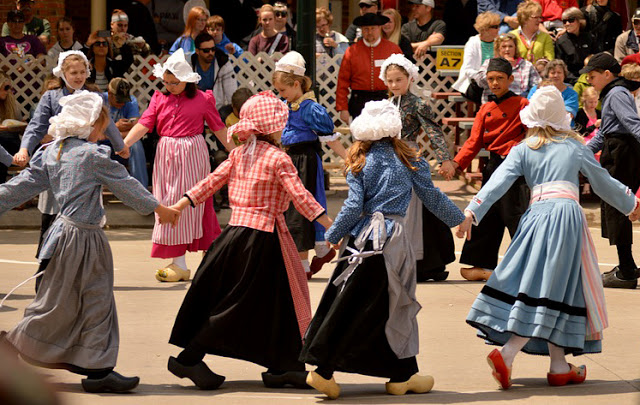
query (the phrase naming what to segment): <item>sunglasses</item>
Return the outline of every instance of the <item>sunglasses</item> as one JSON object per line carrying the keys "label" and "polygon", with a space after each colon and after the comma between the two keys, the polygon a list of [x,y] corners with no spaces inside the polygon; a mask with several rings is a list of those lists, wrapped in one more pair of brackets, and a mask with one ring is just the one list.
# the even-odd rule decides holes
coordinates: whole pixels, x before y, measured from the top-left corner
{"label": "sunglasses", "polygon": [[287,17],[287,13],[285,12],[276,12],[274,13],[275,17],[284,18],[282,17]]}
{"label": "sunglasses", "polygon": [[567,18],[562,20],[563,24],[572,23],[574,23],[576,20],[576,18]]}
{"label": "sunglasses", "polygon": [[491,29],[499,29],[499,25],[489,25],[488,28]]}
{"label": "sunglasses", "polygon": [[108,47],[108,42],[104,41],[97,41],[92,45],[96,46],[101,47]]}
{"label": "sunglasses", "polygon": [[359,3],[359,7],[362,9],[363,8],[369,8],[374,6],[372,5],[370,5],[365,3],[361,3],[360,5]]}
{"label": "sunglasses", "polygon": [[633,25],[640,25],[640,19],[633,19],[632,21]]}
{"label": "sunglasses", "polygon": [[198,48],[201,52],[206,53],[210,53],[215,51],[215,47],[211,47],[209,48]]}

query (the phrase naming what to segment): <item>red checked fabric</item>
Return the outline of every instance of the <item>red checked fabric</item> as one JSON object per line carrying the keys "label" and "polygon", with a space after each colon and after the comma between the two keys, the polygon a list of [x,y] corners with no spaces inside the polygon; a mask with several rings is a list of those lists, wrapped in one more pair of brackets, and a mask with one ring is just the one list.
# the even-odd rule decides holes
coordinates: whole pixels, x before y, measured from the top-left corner
{"label": "red checked fabric", "polygon": [[228,141],[231,141],[232,135],[236,135],[242,143],[252,135],[265,134],[269,134],[280,131],[285,127],[289,113],[287,105],[279,99],[270,91],[263,91],[249,98],[242,107],[240,113],[239,122],[229,128],[228,133]]}
{"label": "red checked fabric", "polygon": [[286,225],[283,214],[292,202],[297,210],[312,222],[324,213],[324,209],[303,185],[298,176],[297,171],[290,158],[285,152],[274,146],[262,141],[256,141],[253,156],[246,152],[248,145],[244,145],[233,150],[228,159],[219,166],[216,170],[186,193],[195,205],[205,201],[228,182],[229,199],[232,210],[229,225],[247,227],[267,232],[272,232],[277,229],[301,336],[302,338],[311,320],[311,311],[308,287],[305,273],[293,240]]}

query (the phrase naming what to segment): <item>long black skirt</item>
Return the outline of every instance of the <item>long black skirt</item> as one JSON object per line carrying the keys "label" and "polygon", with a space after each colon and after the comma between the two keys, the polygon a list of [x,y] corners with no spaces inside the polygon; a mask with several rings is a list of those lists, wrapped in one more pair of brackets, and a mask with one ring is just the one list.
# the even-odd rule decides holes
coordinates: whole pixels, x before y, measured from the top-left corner
{"label": "long black skirt", "polygon": [[420,275],[433,270],[444,270],[446,265],[455,261],[455,247],[452,233],[450,228],[426,208],[422,204],[422,222],[423,250],[424,254],[422,259],[416,262],[417,271],[420,280]]}
{"label": "long black skirt", "polygon": [[199,267],[177,316],[169,342],[184,349],[191,342],[211,354],[245,360],[270,368],[293,371],[304,370],[304,365],[298,358],[302,343],[286,271],[277,232],[269,233],[245,227],[227,226],[208,250]]}
{"label": "long black skirt", "polygon": [[[388,277],[383,255],[375,255],[365,259],[350,277],[341,293],[332,282],[347,266],[344,261],[337,266],[326,289],[305,337],[305,342],[300,357],[300,361],[334,370],[372,376],[389,378],[399,375],[412,375],[418,371],[416,357],[398,359],[390,347],[385,334],[385,325],[389,315]],[[373,244],[369,241],[364,250],[371,250]],[[354,247],[352,239],[348,245]],[[344,256],[351,255],[346,250]]]}
{"label": "long black skirt", "polygon": [[[287,154],[291,157],[292,161],[305,188],[315,196],[317,193],[318,163],[318,149],[320,146],[319,142],[306,142],[287,147]],[[292,203],[284,214],[287,225],[299,253],[313,249],[315,245],[315,235],[316,233],[314,224],[297,211]]]}

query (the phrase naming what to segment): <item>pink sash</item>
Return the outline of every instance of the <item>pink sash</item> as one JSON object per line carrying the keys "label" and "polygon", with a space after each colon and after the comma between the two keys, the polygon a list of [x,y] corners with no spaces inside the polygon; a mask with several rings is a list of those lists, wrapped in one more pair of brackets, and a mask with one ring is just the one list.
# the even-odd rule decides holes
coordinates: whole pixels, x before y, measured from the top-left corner
{"label": "pink sash", "polygon": [[[602,332],[608,325],[608,320],[601,275],[599,269],[595,247],[589,231],[586,218],[584,213],[581,209],[583,219],[582,240],[582,250],[581,255],[582,261],[581,276],[583,291],[587,312],[587,321],[586,340],[602,340]],[[562,198],[571,199],[579,203],[579,193],[578,186],[570,182],[564,181],[554,181],[535,186],[532,190],[531,199],[531,203],[541,200],[556,198]]]}

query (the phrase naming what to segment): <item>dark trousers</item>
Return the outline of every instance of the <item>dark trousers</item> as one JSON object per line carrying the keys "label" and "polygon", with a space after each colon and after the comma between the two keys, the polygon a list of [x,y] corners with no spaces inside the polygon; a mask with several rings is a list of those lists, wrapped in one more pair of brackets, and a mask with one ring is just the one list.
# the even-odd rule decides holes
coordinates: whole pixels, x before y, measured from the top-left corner
{"label": "dark trousers", "polygon": [[[20,145],[20,141],[19,134],[15,132],[0,132],[0,144],[9,154],[14,155],[19,151]],[[8,167],[3,164],[0,164],[0,184],[6,182],[7,172],[8,174]]]}
{"label": "dark trousers", "polygon": [[[516,231],[521,217],[528,208],[530,196],[530,190],[524,181],[524,177],[520,177],[500,199],[491,207],[478,226],[472,226],[471,240],[465,241],[460,260],[461,263],[493,270],[497,265],[499,250],[506,226],[512,239]],[[503,160],[499,155],[492,153],[483,171],[483,185],[487,182]]]}
{"label": "dark trousers", "polygon": [[[630,134],[612,134],[605,137],[604,145],[600,160],[601,165],[608,171],[611,176],[630,188],[635,193],[640,186],[640,144]],[[601,204],[601,217],[602,237],[608,238],[611,245],[631,245],[633,242],[633,232],[632,225],[627,216],[603,201]]]}
{"label": "dark trousers", "polygon": [[378,91],[356,90],[352,90],[350,98],[348,104],[348,109],[349,113],[353,119],[359,116],[366,103],[370,101],[378,101],[387,99],[389,94],[386,90]]}

